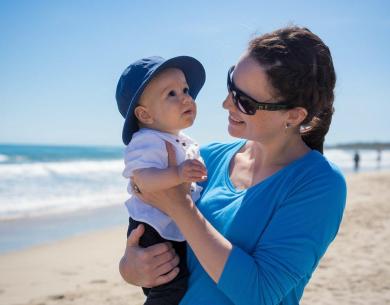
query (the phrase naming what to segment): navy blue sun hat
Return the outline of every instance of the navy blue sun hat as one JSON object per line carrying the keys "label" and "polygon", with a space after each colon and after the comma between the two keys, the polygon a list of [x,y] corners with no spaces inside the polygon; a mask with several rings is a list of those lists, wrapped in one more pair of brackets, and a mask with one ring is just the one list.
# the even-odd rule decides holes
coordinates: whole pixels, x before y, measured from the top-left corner
{"label": "navy blue sun hat", "polygon": [[205,70],[201,63],[193,57],[185,56],[179,56],[167,60],[161,57],[154,56],[152,57],[144,58],[137,61],[128,66],[122,74],[118,82],[116,92],[116,99],[119,111],[125,119],[122,135],[122,140],[126,146],[131,140],[133,133],[139,129],[134,112],[143,91],[147,85],[158,72],[168,68],[176,68],[182,70],[189,86],[189,93],[194,100],[205,82]]}

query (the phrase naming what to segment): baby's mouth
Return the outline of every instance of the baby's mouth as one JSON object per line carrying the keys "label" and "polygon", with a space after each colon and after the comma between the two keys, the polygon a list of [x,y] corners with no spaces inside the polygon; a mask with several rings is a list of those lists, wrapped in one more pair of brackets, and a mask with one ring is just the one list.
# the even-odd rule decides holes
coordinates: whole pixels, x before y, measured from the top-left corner
{"label": "baby's mouth", "polygon": [[188,115],[189,114],[193,114],[193,110],[191,109],[189,109],[185,111],[184,110],[183,114]]}

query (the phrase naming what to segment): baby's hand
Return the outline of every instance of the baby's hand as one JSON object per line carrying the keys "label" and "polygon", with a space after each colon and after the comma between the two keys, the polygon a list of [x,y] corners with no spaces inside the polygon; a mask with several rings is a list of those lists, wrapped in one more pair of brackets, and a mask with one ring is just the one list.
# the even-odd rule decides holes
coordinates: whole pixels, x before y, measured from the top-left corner
{"label": "baby's hand", "polygon": [[200,160],[193,159],[189,159],[187,160],[186,160],[178,166],[178,175],[181,182],[199,182],[203,181],[207,179],[207,170],[204,164],[199,161]]}

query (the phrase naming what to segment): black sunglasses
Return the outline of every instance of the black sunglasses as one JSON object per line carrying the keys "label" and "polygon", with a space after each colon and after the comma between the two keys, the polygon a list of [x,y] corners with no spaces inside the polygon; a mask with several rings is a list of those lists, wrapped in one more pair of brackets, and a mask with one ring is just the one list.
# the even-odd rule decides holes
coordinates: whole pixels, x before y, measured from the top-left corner
{"label": "black sunglasses", "polygon": [[233,81],[232,73],[233,73],[235,66],[233,66],[228,70],[227,83],[227,88],[230,94],[232,92],[233,101],[238,110],[247,115],[254,115],[257,110],[275,111],[282,110],[290,109],[294,108],[294,107],[285,102],[261,102],[257,101],[249,96],[239,89],[236,86]]}

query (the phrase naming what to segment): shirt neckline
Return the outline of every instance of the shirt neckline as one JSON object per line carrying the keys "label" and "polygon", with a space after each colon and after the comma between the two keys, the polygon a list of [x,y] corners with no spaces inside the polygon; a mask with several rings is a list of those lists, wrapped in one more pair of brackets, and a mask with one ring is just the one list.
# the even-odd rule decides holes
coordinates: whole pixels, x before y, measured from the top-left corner
{"label": "shirt neckline", "polygon": [[[180,131],[178,135],[175,135],[165,132],[149,128],[144,127],[139,130],[145,132],[149,132],[158,134],[163,138],[171,143],[175,145],[179,145],[181,144],[185,147],[196,143],[196,142],[182,131]],[[185,143],[184,145],[182,144]]]}
{"label": "shirt neckline", "polygon": [[243,189],[237,189],[232,182],[230,176],[230,164],[232,160],[232,159],[239,150],[246,144],[248,140],[243,140],[237,148],[233,150],[231,154],[228,157],[227,163],[226,161],[225,163],[224,174],[225,178],[225,182],[229,189],[233,192],[239,194],[245,193],[252,188],[257,187],[266,183],[272,179],[278,176],[283,172],[288,169],[295,166],[310,156],[316,153],[315,149],[309,151],[299,158],[293,161],[284,167],[280,169],[274,173],[263,180],[254,185],[250,186],[249,188]]}

